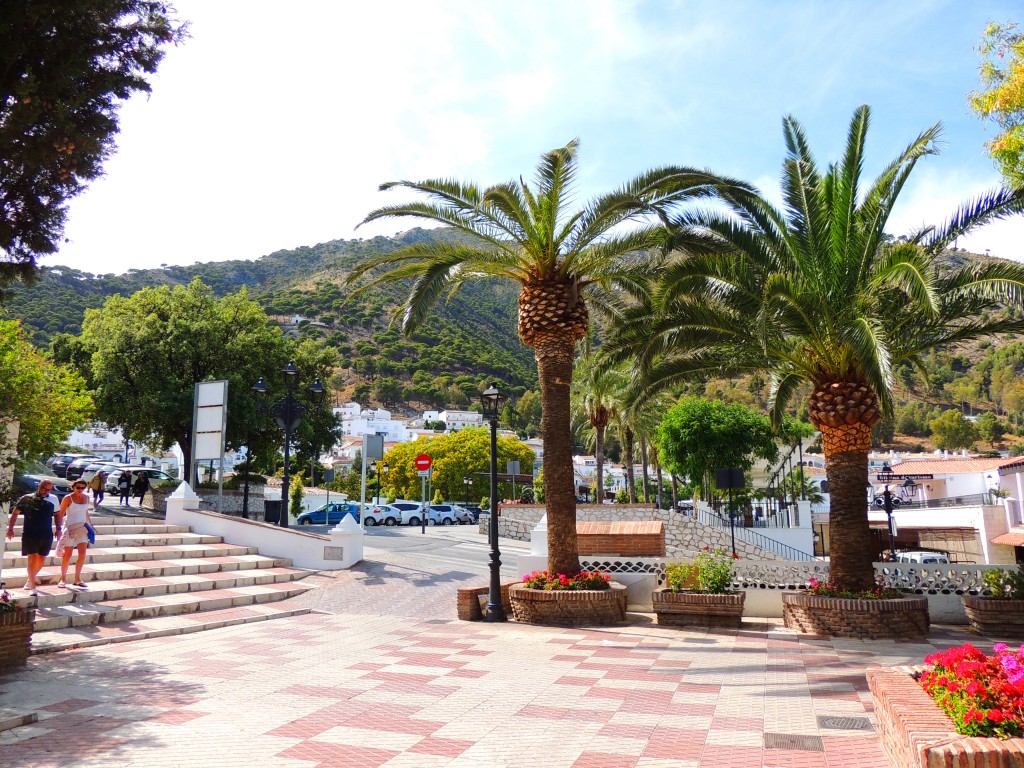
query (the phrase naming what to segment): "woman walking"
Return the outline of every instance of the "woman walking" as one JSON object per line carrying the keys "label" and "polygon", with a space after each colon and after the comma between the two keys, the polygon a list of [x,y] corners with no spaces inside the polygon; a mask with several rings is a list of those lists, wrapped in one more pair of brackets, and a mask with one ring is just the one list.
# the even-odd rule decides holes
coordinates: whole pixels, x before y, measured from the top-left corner
{"label": "woman walking", "polygon": [[133,479],[130,470],[123,470],[118,480],[118,488],[120,499],[119,504],[130,506],[130,501]]}
{"label": "woman walking", "polygon": [[97,510],[100,504],[103,500],[105,496],[105,490],[107,474],[101,470],[96,472],[87,485],[92,492],[93,498],[93,511]]}
{"label": "woman walking", "polygon": [[56,549],[56,554],[62,558],[60,579],[57,585],[60,588],[66,588],[67,573],[74,550],[77,549],[78,555],[75,567],[74,586],[85,589],[86,585],[82,580],[82,572],[89,543],[87,524],[91,524],[91,518],[89,514],[89,499],[85,492],[87,485],[85,481],[78,480],[72,485],[73,491],[61,501],[60,512],[63,516],[63,528]]}
{"label": "woman walking", "polygon": [[134,494],[138,497],[138,503],[140,508],[142,507],[145,494],[149,491],[150,487],[149,477],[145,473],[140,471],[136,475],[133,487]]}

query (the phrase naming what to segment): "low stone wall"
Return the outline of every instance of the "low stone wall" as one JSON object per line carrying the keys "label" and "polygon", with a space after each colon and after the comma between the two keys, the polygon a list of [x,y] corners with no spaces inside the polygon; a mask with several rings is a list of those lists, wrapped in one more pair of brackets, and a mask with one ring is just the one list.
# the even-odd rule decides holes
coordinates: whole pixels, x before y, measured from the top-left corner
{"label": "low stone wall", "polygon": [[[660,521],[664,524],[665,538],[665,553],[667,557],[682,557],[707,547],[729,551],[732,547],[730,531],[705,525],[682,513],[656,509],[652,506],[630,505],[577,505],[577,522],[604,521],[618,522],[627,521]],[[522,541],[529,541],[533,530],[545,512],[544,506],[515,504],[502,506],[499,516],[499,537]],[[741,558],[759,560],[782,559],[775,554],[736,537],[736,550]],[[480,532],[486,534],[488,529],[489,513],[482,513],[479,520]]]}
{"label": "low stone wall", "polygon": [[784,624],[787,628],[806,633],[837,637],[851,637],[863,639],[910,639],[926,636],[929,628],[928,601],[924,596],[911,596],[889,600],[864,600],[827,597],[802,593],[789,593],[782,596]]}
{"label": "low stone wall", "polygon": [[[195,490],[200,498],[200,509],[235,516],[240,516],[243,510],[244,490],[224,490],[221,501],[223,506],[218,509],[218,493],[216,489],[200,488]],[[249,488],[249,519],[264,521],[265,486],[252,484]]]}
{"label": "low stone wall", "polygon": [[891,765],[901,768],[931,768],[941,766],[970,766],[974,768],[1004,768],[1021,765],[1024,751],[1024,739],[1006,739],[962,736],[956,733],[954,724],[921,687],[916,678],[923,671],[924,667],[896,667],[865,670],[872,697],[880,736]]}
{"label": "low stone wall", "polygon": [[31,639],[34,623],[35,611],[30,609],[17,611],[0,613],[0,670],[19,666],[25,663],[30,654]]}

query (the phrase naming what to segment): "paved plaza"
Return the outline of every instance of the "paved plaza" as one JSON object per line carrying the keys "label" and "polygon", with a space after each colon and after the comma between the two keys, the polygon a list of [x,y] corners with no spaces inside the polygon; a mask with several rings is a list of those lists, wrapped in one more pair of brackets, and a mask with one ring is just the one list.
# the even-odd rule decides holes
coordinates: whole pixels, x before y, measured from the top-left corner
{"label": "paved plaza", "polygon": [[631,614],[629,626],[577,630],[509,624],[465,623],[455,619],[455,588],[486,583],[482,572],[455,569],[439,561],[415,561],[400,552],[373,551],[357,569],[310,578],[320,587],[294,600],[312,613],[203,632],[34,656],[26,667],[0,677],[0,714],[36,713],[38,722],[0,732],[0,766],[129,766],[140,768],[195,766],[394,768],[684,768],[689,766],[883,768],[888,765],[875,732],[864,670],[871,666],[919,662],[928,652],[970,639],[965,633],[937,628],[926,643],[867,642],[801,637],[770,621],[748,620],[741,631],[691,631],[654,625],[649,614]]}

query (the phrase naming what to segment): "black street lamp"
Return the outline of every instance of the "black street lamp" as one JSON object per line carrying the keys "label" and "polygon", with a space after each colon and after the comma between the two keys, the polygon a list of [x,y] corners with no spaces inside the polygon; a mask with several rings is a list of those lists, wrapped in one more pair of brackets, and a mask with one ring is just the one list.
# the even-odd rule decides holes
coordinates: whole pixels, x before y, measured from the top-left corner
{"label": "black street lamp", "polygon": [[498,489],[497,466],[497,428],[499,416],[507,397],[498,390],[494,382],[480,395],[483,417],[490,422],[490,502],[489,541],[491,549],[490,558],[490,576],[489,597],[485,622],[502,622],[507,621],[501,597],[500,570],[501,561],[498,540],[498,523],[497,518],[498,508],[497,497]]}
{"label": "black street lamp", "polygon": [[379,466],[374,459],[370,464],[369,467],[370,472],[374,475],[376,487],[375,500],[374,504],[380,504],[379,495],[380,497],[380,479],[381,473],[389,471],[389,466],[387,462],[382,462]]}
{"label": "black street lamp", "polygon": [[[288,528],[290,464],[290,449],[292,434],[299,425],[307,407],[296,401],[294,396],[298,377],[298,370],[291,360],[281,371],[285,385],[285,397],[275,403],[272,408],[276,423],[284,430],[284,463],[282,485],[282,509],[279,518],[279,526]],[[308,389],[314,404],[318,405],[323,401],[325,389],[318,378]],[[261,377],[253,387],[253,391],[260,395],[268,395],[270,389],[265,379]]]}
{"label": "black street lamp", "polygon": [[473,481],[471,477],[467,476],[463,478],[463,482],[465,487],[465,503],[468,507],[469,501],[469,496],[472,484]]}

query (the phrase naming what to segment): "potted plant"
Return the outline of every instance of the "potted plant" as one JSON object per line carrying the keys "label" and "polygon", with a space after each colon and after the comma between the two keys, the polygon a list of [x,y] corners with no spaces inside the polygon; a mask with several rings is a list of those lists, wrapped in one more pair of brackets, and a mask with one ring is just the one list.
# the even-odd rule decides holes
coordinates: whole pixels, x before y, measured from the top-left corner
{"label": "potted plant", "polygon": [[595,571],[582,571],[574,575],[554,574],[547,571],[536,571],[525,576],[522,583],[512,585],[509,589],[509,598],[515,620],[526,623],[565,626],[610,625],[622,623],[625,619],[627,603],[627,591],[625,586],[611,581],[609,574]]}
{"label": "potted plant", "polygon": [[741,626],[745,592],[731,589],[734,574],[733,561],[737,557],[719,549],[713,550],[706,546],[696,557],[692,563],[669,563],[666,569],[666,586],[655,591],[651,596],[657,624],[692,626],[737,628]]}
{"label": "potted plant", "polygon": [[867,639],[898,638],[902,639],[922,637],[927,634],[930,622],[927,596],[905,594],[880,582],[871,590],[855,592],[841,590],[831,583],[810,578],[804,591],[782,593],[784,623],[786,627],[805,633],[837,637],[851,637]]}
{"label": "potted plant", "polygon": [[35,615],[35,611],[15,603],[9,592],[0,590],[0,669],[24,664],[30,653],[31,637]]}
{"label": "potted plant", "polygon": [[965,594],[960,597],[970,625],[971,631],[990,636],[1013,637],[1024,637],[1024,576],[1019,569],[1009,569],[997,568],[985,572],[983,579],[986,594]]}

